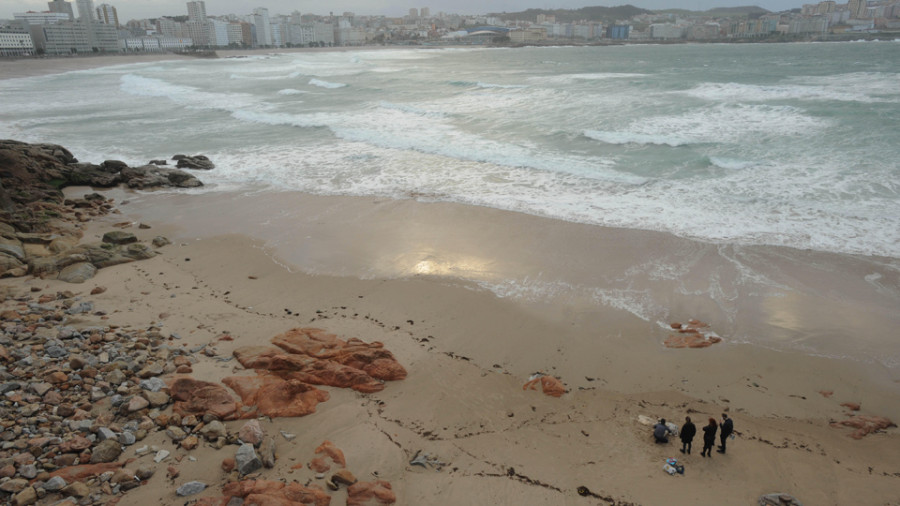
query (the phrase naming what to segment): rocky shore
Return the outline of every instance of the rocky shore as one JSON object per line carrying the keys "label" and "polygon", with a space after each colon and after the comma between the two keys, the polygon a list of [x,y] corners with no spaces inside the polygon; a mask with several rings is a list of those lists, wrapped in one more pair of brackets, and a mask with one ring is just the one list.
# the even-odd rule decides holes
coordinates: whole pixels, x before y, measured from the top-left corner
{"label": "rocky shore", "polygon": [[[100,285],[86,292],[75,287],[93,278],[99,269],[154,257],[170,240],[158,235],[147,245],[123,229],[133,225],[124,221],[102,235],[101,243],[80,244],[86,226],[92,219],[118,213],[113,201],[95,192],[76,199],[65,198],[61,190],[68,186],[152,188],[172,187],[189,188],[203,185],[194,175],[179,169],[208,170],[215,167],[205,156],[173,155],[177,168],[166,167],[168,160],[155,160],[140,168],[109,160],[98,165],[79,162],[63,146],[0,140],[0,276],[51,279],[74,284],[72,290],[48,292],[33,284],[27,292],[3,285],[0,291],[0,442],[0,498],[16,506],[35,504],[115,504],[160,471],[173,481],[180,473],[171,463],[178,462],[203,443],[217,450],[230,447],[220,465],[227,478],[222,497],[206,497],[196,504],[303,504],[327,505],[331,498],[322,486],[262,479],[260,471],[275,466],[277,439],[263,430],[258,419],[310,415],[330,395],[313,384],[371,392],[383,390],[385,381],[405,379],[406,371],[381,344],[342,339],[318,329],[296,329],[273,338],[274,347],[253,346],[236,349],[233,356],[254,376],[231,376],[221,383],[198,380],[190,376],[197,361],[228,362],[234,357],[221,357],[213,343],[185,348],[178,332],[166,332],[151,320],[142,328],[117,325],[93,298],[107,291]],[[387,481],[359,482],[349,470],[341,450],[326,440],[315,451],[308,465],[331,490],[347,487],[347,504],[390,504],[396,500]],[[209,484],[194,480],[178,486],[174,494],[185,498],[203,491]],[[222,421],[248,419],[238,430],[229,431]],[[163,444],[146,444],[152,434],[161,432]],[[297,436],[282,431],[278,439],[291,440]],[[222,334],[215,341],[232,341],[231,335]]]}

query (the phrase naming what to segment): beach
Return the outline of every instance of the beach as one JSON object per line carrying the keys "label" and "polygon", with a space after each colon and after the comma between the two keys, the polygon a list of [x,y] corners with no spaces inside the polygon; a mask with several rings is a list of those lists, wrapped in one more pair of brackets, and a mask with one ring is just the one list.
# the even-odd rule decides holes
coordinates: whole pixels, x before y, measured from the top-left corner
{"label": "beach", "polygon": [[[789,493],[805,504],[899,504],[900,457],[895,450],[900,433],[896,427],[853,439],[850,428],[831,425],[858,414],[900,419],[900,367],[846,356],[853,348],[848,331],[870,335],[868,356],[895,351],[896,308],[878,290],[896,291],[900,281],[890,259],[762,246],[733,249],[658,232],[598,227],[476,206],[404,199],[310,195],[302,192],[232,193],[129,192],[121,189],[104,191],[120,211],[88,223],[82,242],[96,241],[115,224],[146,242],[161,234],[172,241],[153,258],[105,268],[80,286],[31,276],[3,280],[12,289],[48,293],[72,290],[104,313],[81,316],[78,326],[160,327],[165,334],[177,333],[180,348],[215,347],[214,356],[196,354],[192,377],[211,382],[250,373],[229,356],[240,347],[267,345],[273,337],[294,328],[315,327],[341,337],[383,343],[409,374],[372,394],[324,386],[331,398],[304,417],[261,418],[261,427],[276,438],[276,466],[256,472],[261,479],[325,486],[308,464],[323,441],[331,441],[346,456],[346,468],[362,481],[387,480],[400,504],[754,504],[763,493]],[[665,324],[570,290],[551,296],[503,295],[455,275],[467,270],[508,279],[510,271],[532,280],[551,270],[563,279],[596,276],[617,287],[621,273],[672,263],[672,258],[691,258],[694,271],[681,279],[701,285],[711,271],[720,272],[723,286],[736,274],[728,258],[757,262],[797,287],[789,296],[767,297],[734,289],[740,319],[725,318],[733,309],[708,302],[702,291],[633,276],[630,289],[669,291]],[[119,504],[183,504],[174,488],[195,479],[209,486],[190,499],[219,496],[230,477],[220,466],[235,447],[180,449],[161,430],[139,443],[173,452],[146,484],[122,494]],[[736,434],[725,453],[701,458],[702,436],[695,437],[692,455],[680,454],[677,436],[665,445],[654,444],[648,420],[664,418],[680,426],[687,415],[700,427],[711,417],[720,420],[723,412],[734,420]],[[694,319],[707,323],[722,341],[703,348],[672,348],[663,344],[676,330],[666,325]],[[0,76],[13,77],[119,63],[92,57],[55,70],[47,61],[0,62]],[[558,378],[567,390],[560,398],[523,387],[536,372]],[[684,465],[684,475],[663,472],[667,457]],[[129,446],[122,456],[152,463],[152,453],[139,455]],[[332,505],[345,503],[347,491],[330,492]],[[756,333],[761,341],[745,342],[730,337]],[[225,424],[236,433],[246,421],[236,419]],[[177,467],[177,478],[166,478],[166,465]],[[69,187],[67,195],[78,196],[91,190]],[[875,269],[879,286],[866,281]],[[424,453],[430,462],[411,464]],[[858,402],[859,412],[841,405]]]}

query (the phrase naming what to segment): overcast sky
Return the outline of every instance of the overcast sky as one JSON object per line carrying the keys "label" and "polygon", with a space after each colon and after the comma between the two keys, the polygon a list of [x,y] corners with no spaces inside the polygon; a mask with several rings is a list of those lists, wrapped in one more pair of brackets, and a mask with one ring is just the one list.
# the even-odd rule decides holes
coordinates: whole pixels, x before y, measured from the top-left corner
{"label": "overcast sky", "polygon": [[[673,8],[682,8],[694,10],[706,10],[711,8],[747,5],[756,5],[772,11],[780,11],[799,7],[804,3],[815,3],[815,0],[638,0],[631,1],[589,0],[412,0],[333,0],[326,5],[320,1],[306,0],[205,0],[207,14],[213,16],[228,14],[248,14],[254,7],[267,7],[271,14],[288,14],[296,10],[305,13],[326,15],[330,9],[336,14],[348,11],[360,15],[376,15],[399,16],[407,14],[410,8],[428,7],[433,15],[439,12],[466,14],[483,14],[491,12],[518,12],[529,8],[570,9],[588,6],[612,6],[629,4],[650,10]],[[186,0],[94,0],[94,4],[108,3],[116,7],[120,22],[124,23],[131,19],[152,18],[162,16],[187,15]],[[47,0],[0,0],[0,19],[12,19],[13,13],[48,10]]]}

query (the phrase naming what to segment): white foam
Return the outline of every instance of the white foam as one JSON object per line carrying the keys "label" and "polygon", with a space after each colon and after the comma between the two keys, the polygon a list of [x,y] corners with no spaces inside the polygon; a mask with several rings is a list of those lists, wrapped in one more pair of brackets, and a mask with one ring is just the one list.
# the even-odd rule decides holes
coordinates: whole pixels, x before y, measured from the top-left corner
{"label": "white foam", "polygon": [[294,95],[308,93],[307,91],[297,90],[298,89],[293,89],[287,88],[289,89],[283,89],[276,92],[280,95]]}
{"label": "white foam", "polygon": [[310,86],[311,85],[329,89],[333,89],[345,87],[348,85],[343,83],[330,82],[314,78],[309,81]]}
{"label": "white foam", "polygon": [[808,84],[755,85],[729,82],[731,83],[703,83],[691,89],[681,92],[675,92],[707,100],[719,102],[723,101],[740,102],[763,102],[793,100],[822,100],[859,102],[870,103],[890,101],[894,102],[898,100],[871,96],[849,84],[838,86],[820,86]]}
{"label": "white foam", "polygon": [[663,135],[645,134],[626,132],[616,132],[593,130],[585,130],[584,135],[589,138],[611,144],[647,144],[666,145],[674,147],[681,146],[692,143],[690,139],[680,137]]}

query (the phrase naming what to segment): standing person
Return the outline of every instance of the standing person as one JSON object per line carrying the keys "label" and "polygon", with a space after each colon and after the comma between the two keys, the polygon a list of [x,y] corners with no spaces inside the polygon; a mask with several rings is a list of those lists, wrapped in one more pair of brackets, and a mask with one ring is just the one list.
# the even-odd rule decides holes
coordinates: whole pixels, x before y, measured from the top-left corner
{"label": "standing person", "polygon": [[701,455],[711,457],[711,450],[715,443],[715,438],[717,430],[717,424],[715,418],[709,418],[709,423],[703,429],[704,446]]}
{"label": "standing person", "polygon": [[727,438],[732,434],[733,430],[733,423],[727,414],[723,413],[722,418],[723,420],[721,424],[720,439],[720,446],[717,452],[724,454],[726,451],[726,446]]}
{"label": "standing person", "polygon": [[654,437],[656,443],[668,443],[668,434],[671,432],[666,424],[666,419],[660,419],[659,423],[654,426]]}
{"label": "standing person", "polygon": [[680,431],[680,438],[682,442],[682,446],[681,453],[691,454],[692,441],[696,433],[696,428],[689,416],[685,418],[685,422]]}

